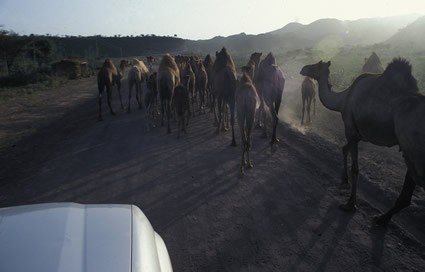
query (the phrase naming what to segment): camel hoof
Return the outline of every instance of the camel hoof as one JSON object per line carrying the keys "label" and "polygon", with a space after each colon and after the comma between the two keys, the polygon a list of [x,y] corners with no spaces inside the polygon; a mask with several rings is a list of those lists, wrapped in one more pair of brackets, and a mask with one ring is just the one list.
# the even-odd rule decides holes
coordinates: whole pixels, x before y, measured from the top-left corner
{"label": "camel hoof", "polygon": [[115,112],[111,112],[111,115],[115,116],[117,114]]}
{"label": "camel hoof", "polygon": [[253,166],[252,162],[248,162],[247,167],[249,168],[253,168]]}
{"label": "camel hoof", "polygon": [[234,141],[233,140],[230,146],[235,147],[237,146],[236,142]]}
{"label": "camel hoof", "polygon": [[345,204],[341,204],[339,207],[342,211],[347,212],[355,212],[356,210],[357,209],[355,204],[350,202],[349,202]]}
{"label": "camel hoof", "polygon": [[373,218],[373,222],[378,225],[381,226],[386,226],[389,222],[390,220],[391,219],[384,215],[377,215],[379,216],[374,216]]}

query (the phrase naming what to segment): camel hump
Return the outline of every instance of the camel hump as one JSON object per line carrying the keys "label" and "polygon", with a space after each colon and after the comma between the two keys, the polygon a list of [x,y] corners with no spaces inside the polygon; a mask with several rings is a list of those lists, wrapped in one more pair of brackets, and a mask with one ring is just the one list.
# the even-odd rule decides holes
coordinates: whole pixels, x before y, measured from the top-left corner
{"label": "camel hump", "polygon": [[394,58],[391,63],[389,63],[382,76],[385,81],[389,82],[388,86],[391,86],[391,89],[397,91],[418,92],[418,88],[416,79],[412,76],[412,67],[410,63],[406,59],[400,58]]}

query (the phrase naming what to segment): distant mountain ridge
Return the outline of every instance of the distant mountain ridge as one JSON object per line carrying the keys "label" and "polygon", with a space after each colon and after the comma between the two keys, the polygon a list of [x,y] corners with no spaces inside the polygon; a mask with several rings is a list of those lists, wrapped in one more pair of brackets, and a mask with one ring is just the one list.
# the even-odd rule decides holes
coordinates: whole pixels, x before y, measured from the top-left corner
{"label": "distant mountain ridge", "polygon": [[351,21],[334,19],[320,19],[309,24],[305,25],[296,22],[290,23],[279,29],[262,34],[254,35],[248,35],[243,33],[226,37],[218,36],[208,40],[186,40],[186,50],[191,51],[214,52],[223,46],[233,51],[235,50],[239,51],[243,50],[248,52],[257,51],[290,50],[312,47],[323,41],[338,46],[355,46],[370,45],[387,41],[401,29],[405,28],[422,15],[412,15],[378,18],[368,18]]}

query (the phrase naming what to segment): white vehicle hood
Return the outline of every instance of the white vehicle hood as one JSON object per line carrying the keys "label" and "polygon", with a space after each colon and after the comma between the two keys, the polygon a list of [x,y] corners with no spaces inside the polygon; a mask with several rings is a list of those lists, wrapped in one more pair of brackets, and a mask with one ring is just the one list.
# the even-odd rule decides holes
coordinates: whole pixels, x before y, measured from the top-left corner
{"label": "white vehicle hood", "polygon": [[149,221],[139,208],[133,205],[109,205],[105,204],[93,205],[85,205],[73,203],[48,203],[13,207],[0,209],[0,270],[5,272],[12,271],[20,272],[32,271],[55,272],[107,272],[172,271],[171,264],[166,247],[162,239],[153,229]]}

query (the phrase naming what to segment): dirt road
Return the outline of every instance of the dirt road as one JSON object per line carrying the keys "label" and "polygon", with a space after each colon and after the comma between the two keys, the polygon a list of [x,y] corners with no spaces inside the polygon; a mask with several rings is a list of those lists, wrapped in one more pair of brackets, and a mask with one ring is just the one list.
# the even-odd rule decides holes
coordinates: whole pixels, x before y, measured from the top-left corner
{"label": "dirt road", "polygon": [[[97,109],[95,79],[91,78],[67,84],[61,92],[75,95],[73,100],[64,95],[42,106],[33,108],[32,114],[44,114],[43,123],[39,125],[15,112],[17,120],[9,121],[3,118],[2,135],[9,135],[18,128],[16,122],[35,126],[34,132],[23,134],[19,141],[3,136],[0,161],[0,207],[41,202],[68,201],[84,203],[129,203],[138,205],[146,214],[155,229],[165,239],[175,271],[425,271],[425,211],[424,194],[421,189],[416,190],[412,206],[396,215],[389,227],[379,227],[372,224],[371,217],[390,207],[395,200],[402,184],[405,168],[397,149],[380,148],[365,144],[361,144],[358,212],[353,214],[340,211],[337,206],[348,198],[348,190],[339,188],[339,177],[342,164],[340,148],[342,124],[338,116],[318,106],[317,115],[309,127],[299,127],[300,112],[298,82],[289,80],[285,92],[278,134],[282,142],[272,151],[259,130],[254,131],[252,149],[254,168],[247,171],[242,179],[239,174],[240,147],[230,147],[230,133],[215,135],[211,114],[196,116],[191,121],[188,134],[176,140],[176,123],[172,135],[166,135],[164,126],[146,132],[141,110],[135,110],[131,115],[119,110],[117,116],[110,116],[105,109],[104,122],[97,122]],[[2,111],[10,114],[11,110],[3,106]],[[127,97],[127,87],[124,81],[124,97]],[[118,110],[118,102],[115,98],[114,107]]]}

